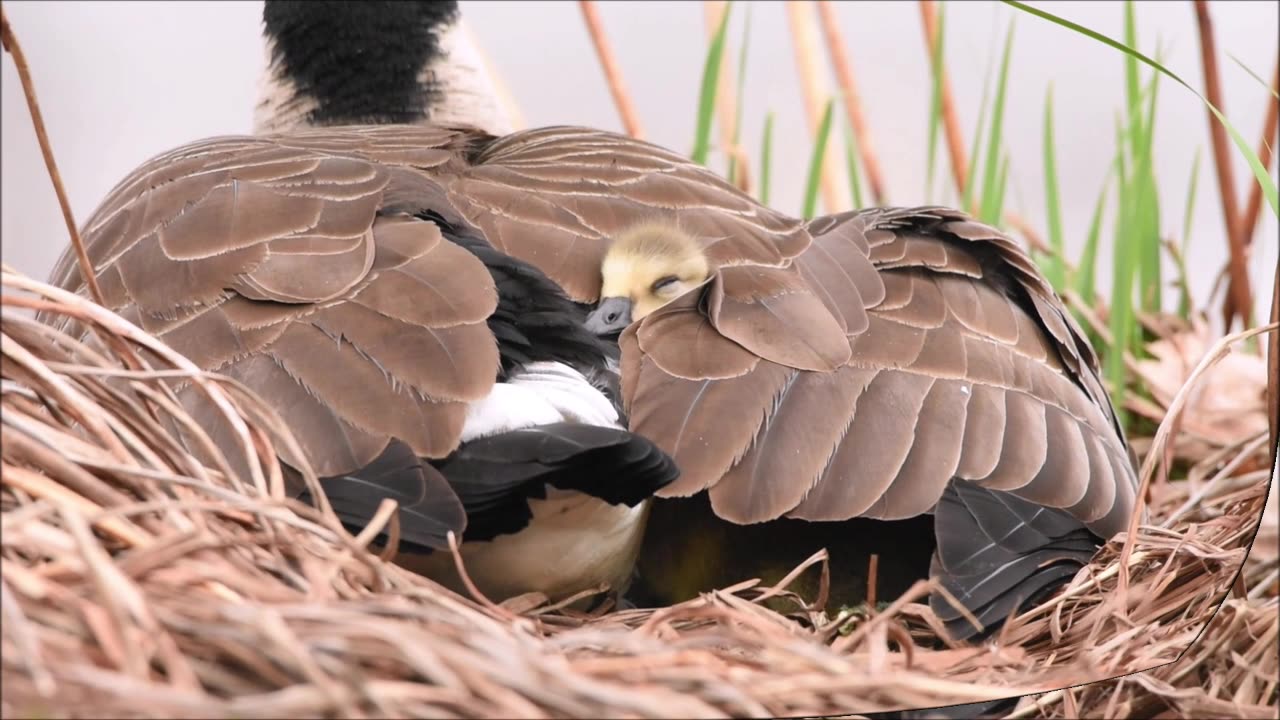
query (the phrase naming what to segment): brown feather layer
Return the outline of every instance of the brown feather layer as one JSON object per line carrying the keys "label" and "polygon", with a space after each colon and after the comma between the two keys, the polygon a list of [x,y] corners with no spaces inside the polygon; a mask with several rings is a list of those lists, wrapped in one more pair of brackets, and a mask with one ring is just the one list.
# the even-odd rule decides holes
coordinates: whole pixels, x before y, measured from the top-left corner
{"label": "brown feather layer", "polygon": [[[598,300],[601,261],[613,237],[641,223],[672,220],[702,243],[714,270],[709,282],[628,329],[622,336],[622,389],[633,429],[671,453],[683,472],[662,494],[679,497],[707,490],[715,514],[737,524],[779,519],[901,518],[933,510],[952,476],[1064,512],[1103,538],[1122,530],[1134,501],[1137,473],[1087,340],[1024,252],[1000,232],[951,209],[921,208],[855,211],[804,222],[763,207],[707,170],[659,147],[602,131],[556,126],[495,138],[476,131],[445,127],[385,126],[322,129],[275,136],[214,138],[185,146],[145,163],[110,194],[86,225],[84,236],[109,305],[142,324],[205,368],[230,374],[259,392],[290,421],[318,472],[339,474],[373,460],[394,435],[425,457],[439,457],[456,448],[466,405],[490,389],[499,363],[494,339],[484,322],[498,302],[493,282],[481,263],[415,215],[427,212],[477,229],[495,248],[535,265],[580,303]],[[52,276],[63,287],[84,291],[75,258],[67,253]]]}
{"label": "brown feather layer", "polygon": [[[661,494],[680,497],[709,487],[715,513],[735,523],[756,523],[784,517],[830,521],[859,517],[898,519],[932,511],[953,476],[1048,507],[1065,509],[1101,538],[1119,532],[1131,508],[1136,476],[1131,455],[1099,378],[1096,357],[1075,323],[1026,255],[1006,236],[951,209],[919,208],[861,211],[817,219],[808,226],[814,242],[793,261],[780,267],[741,263],[722,269],[694,303],[687,301],[641,321],[626,352],[641,353],[639,376],[625,385],[634,429],[653,438],[682,464],[683,477]],[[721,355],[733,357],[735,345],[761,361],[745,375],[706,371],[717,335],[729,341]],[[695,418],[678,437],[670,424],[675,416]],[[705,440],[700,446],[687,442],[689,427]],[[700,353],[688,352],[688,338],[697,337]],[[679,327],[679,333],[658,332],[664,326]]]}

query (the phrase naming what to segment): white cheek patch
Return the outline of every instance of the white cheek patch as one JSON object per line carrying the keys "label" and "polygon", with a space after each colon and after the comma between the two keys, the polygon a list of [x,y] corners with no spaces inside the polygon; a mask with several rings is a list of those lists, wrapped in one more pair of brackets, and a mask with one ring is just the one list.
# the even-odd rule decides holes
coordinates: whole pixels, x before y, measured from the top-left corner
{"label": "white cheek patch", "polygon": [[286,76],[282,67],[273,62],[275,42],[269,38],[264,42],[265,69],[258,82],[258,99],[254,109],[253,130],[255,135],[301,128],[307,125],[306,120],[317,107],[315,99],[299,92],[294,82]]}
{"label": "white cheek patch", "polygon": [[[419,84],[439,89],[436,102],[427,109],[422,122],[456,125],[470,125],[496,135],[510,134],[515,129],[511,114],[502,101],[481,51],[468,27],[460,20],[438,31],[440,56],[423,67],[418,77]],[[254,134],[261,134],[310,127],[310,115],[319,107],[314,97],[299,91],[295,83],[285,73],[283,67],[273,62],[274,41],[267,37],[263,47],[265,55],[264,71],[258,82],[258,97],[254,112]]]}

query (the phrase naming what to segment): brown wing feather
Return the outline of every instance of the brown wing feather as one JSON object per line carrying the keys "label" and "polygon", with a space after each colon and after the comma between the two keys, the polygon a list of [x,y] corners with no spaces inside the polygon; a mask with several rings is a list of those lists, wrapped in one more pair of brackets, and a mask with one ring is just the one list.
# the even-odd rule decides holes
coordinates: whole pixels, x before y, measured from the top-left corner
{"label": "brown wing feather", "polygon": [[[732,438],[716,451],[698,448],[695,473],[679,495],[709,486],[714,510],[734,522],[754,522],[785,516],[813,520],[838,520],[860,515],[896,519],[929,511],[956,475],[1046,506],[1065,508],[1096,532],[1110,532],[1131,505],[1136,478],[1130,455],[1098,377],[1096,359],[1082,334],[1025,255],[1009,239],[953,210],[929,208],[877,210],[822,218],[808,225],[814,241],[790,268],[723,268],[704,305],[681,311],[702,313],[732,348],[791,367],[793,375],[777,374],[734,406],[719,400],[716,411],[696,406],[723,388],[738,396],[749,391],[742,375],[721,381],[697,372],[698,359],[678,355],[677,346],[689,349],[690,327],[704,328],[686,317],[679,343],[647,318],[638,325],[645,342],[624,344],[624,369],[640,367],[640,380],[627,395],[636,430],[656,433],[657,442],[683,465],[691,450],[674,446],[667,427],[679,415]],[[850,335],[851,353],[834,373],[820,366],[808,335],[836,336],[841,329]],[[766,324],[761,300],[781,290],[805,297],[806,310]],[[677,365],[681,383],[691,383],[679,405],[661,409],[664,383],[654,376]],[[736,294],[725,290],[729,269],[739,274]],[[699,348],[716,348],[714,338],[698,337]],[[768,398],[773,404],[762,420],[756,411]],[[659,366],[646,360],[660,354],[667,359]],[[832,380],[847,372],[845,384]]]}
{"label": "brown wing feather", "polygon": [[803,276],[794,268],[775,268],[752,266],[722,268],[708,290],[708,314],[711,323],[720,334],[762,358],[782,365],[804,370],[831,371],[843,366],[849,359],[851,350],[844,329],[815,294],[805,286]]}
{"label": "brown wing feather", "polygon": [[[86,236],[110,302],[228,370],[320,394],[340,413],[316,436],[348,435],[333,464],[366,455],[380,436],[401,432],[425,455],[446,450],[460,421],[459,404],[494,380],[480,319],[491,307],[489,277],[407,216],[425,210],[475,226],[495,247],[534,264],[581,302],[598,298],[600,259],[614,235],[633,224],[671,216],[704,243],[718,278],[670,311],[652,314],[623,336],[623,389],[634,427],[674,454],[685,475],[667,493],[686,494],[712,486],[716,509],[743,522],[783,514],[812,518],[914,512],[937,500],[940,478],[955,474],[1051,503],[1065,503],[1100,531],[1116,528],[1133,500],[1133,462],[1099,378],[1092,349],[1029,259],[1010,239],[958,212],[935,207],[846,213],[805,223],[762,207],[721,179],[671,152],[619,135],[580,128],[545,128],[501,138],[443,128],[382,127],[309,131],[282,137],[212,139],[167,154],[131,173],[87,225]],[[487,288],[465,302],[412,304],[405,297],[448,298],[464,287]],[[67,255],[54,274],[63,286],[79,288],[78,270]],[[782,417],[833,429],[810,435],[783,428]],[[1112,494],[1066,476],[1104,477],[1111,470]],[[430,357],[441,376],[413,366],[413,356]],[[319,371],[325,361],[351,368],[347,377]],[[778,476],[787,456],[801,472]],[[198,334],[222,333],[203,349]],[[482,360],[469,368],[452,360],[463,356]],[[836,377],[827,395],[817,378]],[[269,204],[274,214],[249,212]]]}
{"label": "brown wing feather", "polygon": [[900,371],[886,370],[879,373],[859,396],[845,436],[831,460],[823,477],[796,509],[787,516],[810,520],[841,520],[862,515],[877,502],[899,473],[912,449],[914,430],[921,408],[932,387],[933,379]]}
{"label": "brown wing feather", "polygon": [[[647,358],[653,361],[663,371],[679,377],[704,379],[723,379],[741,376],[755,368],[761,358],[737,344],[727,341],[698,309],[705,291],[701,288],[690,292],[656,311],[637,327],[632,335]],[[622,374],[625,383],[628,374],[625,370]]]}
{"label": "brown wing feather", "polygon": [[933,383],[920,409],[910,451],[898,473],[879,500],[863,515],[886,520],[904,519],[930,511],[955,473],[964,450],[963,442],[968,418],[967,405],[971,398],[970,385],[966,382],[939,379]]}
{"label": "brown wing feather", "polygon": [[632,430],[646,437],[675,457],[681,470],[681,477],[658,493],[662,496],[672,497],[692,495],[718,482],[731,467],[738,463],[752,443],[760,426],[773,408],[774,400],[795,371],[767,361],[759,361],[752,370],[740,376],[723,379],[688,379],[668,374],[646,357],[641,357],[631,389],[630,425]]}
{"label": "brown wing feather", "polygon": [[[845,436],[847,426],[841,422],[812,422],[813,418],[851,417],[856,401],[877,373],[846,365],[832,373],[793,372],[776,403],[776,410],[767,416],[748,452],[710,491],[711,506],[720,517],[742,524],[764,521],[779,517],[798,505],[826,470],[831,457]],[[779,482],[777,478],[788,478],[788,482]]]}
{"label": "brown wing feather", "polygon": [[[322,474],[348,473],[372,461],[394,436],[425,457],[441,457],[456,448],[468,402],[484,395],[495,381],[499,362],[496,343],[485,322],[498,303],[492,276],[471,253],[442,239],[437,225],[404,214],[431,208],[447,218],[462,216],[444,203],[448,191],[426,171],[450,174],[465,168],[465,154],[485,137],[452,129],[388,127],[309,131],[283,136],[214,139],[185,146],[143,165],[113,190],[85,226],[85,238],[113,306],[207,369],[221,371],[246,383],[286,418],[315,469]],[[199,395],[179,387],[186,402],[211,425],[214,438],[226,444],[231,438]],[[72,255],[66,254],[52,276],[65,287],[84,292]]]}

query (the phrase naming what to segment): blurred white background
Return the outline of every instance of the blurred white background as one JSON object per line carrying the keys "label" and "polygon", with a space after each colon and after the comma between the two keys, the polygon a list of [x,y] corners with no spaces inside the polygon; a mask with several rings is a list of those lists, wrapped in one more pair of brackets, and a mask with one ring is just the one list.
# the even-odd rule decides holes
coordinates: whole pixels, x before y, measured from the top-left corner
{"label": "blurred white background", "polygon": [[[141,161],[184,142],[212,135],[250,132],[258,78],[265,62],[260,35],[261,2],[9,2],[3,4],[29,59],[47,125],[78,223],[84,221],[105,193]],[[1042,115],[1045,87],[1054,83],[1059,173],[1068,250],[1077,257],[1101,183],[1114,156],[1114,118],[1123,105],[1123,57],[1095,42],[999,3],[953,1],[946,9],[946,59],[968,142],[978,111],[984,75],[992,56],[1000,53],[1007,23],[1018,16],[1005,120],[1006,141],[1012,157],[1007,205],[1043,229]],[[575,124],[622,130],[576,2],[463,2],[463,15],[522,111],[526,125]],[[931,76],[916,2],[857,2],[837,6],[892,204],[953,203],[951,195],[926,196],[924,179]],[[702,2],[601,2],[600,10],[648,139],[684,153],[691,149],[706,37]],[[798,213],[811,145],[784,3],[756,2],[752,4],[742,140],[756,161],[766,111],[776,112],[772,205]],[[1193,155],[1201,147],[1199,190],[1189,252],[1193,292],[1201,304],[1226,256],[1221,207],[1208,140],[1206,110],[1194,94],[1166,79],[1160,84],[1155,157],[1165,234],[1180,234]],[[11,59],[3,60],[3,260],[43,279],[66,243],[66,232],[41,159]],[[1278,2],[1212,2],[1227,115],[1252,145],[1258,141],[1268,91],[1226,55],[1227,51],[1269,81],[1277,58]],[[1193,9],[1189,1],[1137,3],[1140,46],[1150,54],[1161,40],[1167,66],[1197,88],[1203,87]],[[1118,38],[1122,34],[1123,5],[1118,2],[1040,2],[1037,6]],[[1265,204],[1250,267],[1263,318],[1277,260],[1277,223]],[[745,3],[737,3],[730,31],[730,73],[735,71]],[[1232,148],[1238,195],[1254,182]],[[1103,248],[1111,246],[1112,219],[1104,223]],[[1109,284],[1109,264],[1104,257],[1099,283]],[[713,156],[713,168],[724,172],[723,157]],[[940,172],[947,165],[940,145]]]}

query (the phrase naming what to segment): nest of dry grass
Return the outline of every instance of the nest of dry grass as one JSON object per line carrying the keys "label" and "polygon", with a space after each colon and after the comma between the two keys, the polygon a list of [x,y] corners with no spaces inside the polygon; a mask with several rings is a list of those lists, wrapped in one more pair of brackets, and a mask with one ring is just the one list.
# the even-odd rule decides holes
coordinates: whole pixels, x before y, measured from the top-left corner
{"label": "nest of dry grass", "polygon": [[[976,648],[951,643],[923,600],[931,586],[924,582],[873,616],[834,616],[787,593],[749,581],[670,608],[582,615],[527,596],[501,604],[458,596],[371,553],[366,546],[390,516],[390,504],[359,537],[347,533],[332,514],[285,499],[274,447],[293,442],[278,416],[235,382],[206,374],[112,312],[7,269],[3,272],[1,562],[3,716],[269,717],[308,716],[694,717],[819,715],[945,705],[1039,692],[1140,671],[1123,680],[1025,698],[1014,716],[1196,716],[1274,717],[1277,700],[1275,507],[1268,517],[1269,543],[1244,562],[1268,494],[1263,442],[1251,438],[1203,457],[1196,480],[1152,485],[1151,524],[1113,542],[1057,596],[1009,622],[994,645]],[[243,458],[223,458],[174,400],[167,383],[189,376],[240,430]],[[30,318],[33,309],[69,316],[92,334],[84,344]],[[1233,598],[1213,617],[1243,564],[1250,596]],[[781,594],[796,600],[790,618],[764,608],[761,600]],[[188,449],[195,443],[215,459],[202,465]],[[822,553],[797,572],[823,572]]]}

